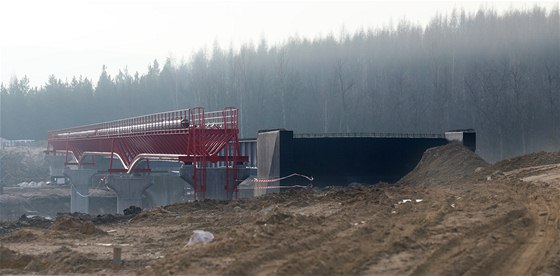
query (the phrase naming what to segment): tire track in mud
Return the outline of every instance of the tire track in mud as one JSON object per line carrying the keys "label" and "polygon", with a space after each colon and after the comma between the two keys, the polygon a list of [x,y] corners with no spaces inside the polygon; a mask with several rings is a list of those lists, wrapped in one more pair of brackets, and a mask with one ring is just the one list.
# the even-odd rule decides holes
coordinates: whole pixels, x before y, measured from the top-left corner
{"label": "tire track in mud", "polygon": [[[233,265],[229,267],[223,273],[229,275],[239,275],[241,272],[256,275],[262,275],[279,274],[283,275],[306,274],[322,275],[335,273],[350,272],[352,260],[356,256],[351,253],[361,249],[352,246],[358,236],[353,237],[353,233],[360,230],[351,224],[352,219],[348,218],[348,214],[339,214],[335,216],[324,219],[328,220],[343,221],[340,223],[323,225],[319,224],[311,227],[307,232],[308,236],[297,239],[292,243],[275,243],[272,239],[270,244],[266,250],[260,250],[257,256],[252,256],[252,254],[239,260]],[[347,259],[349,267],[345,266],[341,267],[340,262]],[[348,242],[342,242],[340,241],[348,238]]]}
{"label": "tire track in mud", "polygon": [[[360,243],[360,237],[369,236],[371,240],[376,237],[371,235],[371,231],[363,229],[374,227],[370,223],[378,217],[384,217],[383,220],[387,220],[386,216],[390,212],[387,201],[382,191],[378,189],[372,190],[366,194],[358,193],[357,197],[344,194],[335,197],[334,202],[341,204],[338,211],[324,210],[317,214],[306,218],[299,215],[298,209],[289,211],[293,217],[278,224],[269,225],[275,233],[264,250],[260,248],[256,253],[251,251],[221,272],[228,275],[237,275],[241,274],[262,275],[278,274],[283,275],[306,274],[318,275],[350,273],[356,261],[356,252],[361,252],[362,248],[355,245]],[[382,230],[376,229],[382,233],[387,232],[386,225]],[[294,233],[302,236],[293,238]],[[366,244],[372,245],[369,239]],[[355,234],[360,231],[364,233]]]}
{"label": "tire track in mud", "polygon": [[242,259],[240,259],[234,264],[228,267],[226,271],[221,271],[226,275],[234,275],[247,274],[258,275],[279,273],[278,268],[290,263],[288,256],[299,251],[305,251],[334,237],[338,232],[343,231],[345,227],[338,225],[338,227],[329,227],[311,235],[297,240],[293,243],[276,243],[271,240],[271,242],[267,249],[261,249],[257,256],[250,254]]}
{"label": "tire track in mud", "polygon": [[522,245],[523,235],[526,228],[531,227],[534,223],[529,217],[526,209],[518,209],[511,211],[489,223],[475,227],[464,234],[453,238],[439,246],[427,259],[412,272],[412,275],[455,275],[459,274],[476,275],[487,274],[492,271],[501,266],[510,255]]}
{"label": "tire track in mud", "polygon": [[[526,182],[522,181],[515,175],[509,175],[504,183],[496,183],[492,185],[504,186],[504,193],[514,194],[514,200],[520,203],[524,209],[515,210],[487,224],[473,228],[464,235],[456,237],[441,245],[412,273],[415,275],[448,274],[485,275],[524,275],[548,273],[552,275],[557,275],[560,267],[559,224],[560,204],[558,200],[560,193],[560,183],[553,185],[539,183],[534,181]],[[535,173],[540,175],[543,171],[536,169]]]}
{"label": "tire track in mud", "polygon": [[[423,259],[424,253],[430,245],[424,242],[428,234],[429,228],[440,224],[449,211],[443,202],[438,203],[438,199],[450,197],[450,193],[439,189],[430,189],[428,195],[426,187],[401,187],[398,189],[385,190],[385,195],[395,203],[404,198],[422,198],[428,202],[432,202],[427,205],[414,207],[417,210],[404,210],[396,209],[394,215],[390,217],[379,220],[385,222],[406,224],[406,231],[394,231],[399,229],[385,229],[389,232],[389,236],[379,237],[383,241],[377,241],[378,250],[369,251],[367,257],[360,260],[352,271],[353,274],[366,275],[408,275],[416,266],[416,262]],[[438,208],[434,212],[433,208]]]}
{"label": "tire track in mud", "polygon": [[[297,265],[293,268],[299,268],[305,267],[314,258],[321,260],[318,265],[310,267],[304,274],[314,275],[351,274],[355,274],[360,266],[385,247],[381,244],[387,243],[387,239],[392,240],[390,236],[395,230],[395,225],[380,225],[373,223],[377,220],[384,221],[391,219],[386,213],[381,211],[374,214],[361,214],[353,219],[354,223],[350,223],[345,227],[341,227],[334,237],[314,246],[313,248],[304,254],[297,254],[289,259]],[[294,269],[284,270],[285,274],[294,275],[302,272],[300,270]]]}
{"label": "tire track in mud", "polygon": [[541,274],[548,270],[553,269],[552,274],[558,274],[558,267],[554,267],[554,260],[552,258],[560,252],[559,243],[560,238],[559,234],[559,221],[560,205],[557,200],[560,194],[560,186],[545,184],[533,181],[529,182],[519,182],[517,185],[523,186],[528,185],[534,186],[526,201],[532,217],[536,222],[536,230],[529,236],[523,249],[518,251],[516,255],[511,258],[510,262],[501,269],[500,273],[511,275],[525,275],[538,273]]}
{"label": "tire track in mud", "polygon": [[[289,269],[282,269],[279,274],[292,275],[302,274],[313,275],[327,275],[372,274],[368,270],[372,265],[374,266],[385,257],[396,252],[408,252],[421,250],[422,244],[417,243],[412,237],[417,229],[412,221],[417,219],[417,210],[411,205],[406,206],[411,208],[400,209],[397,216],[391,212],[395,210],[392,206],[401,198],[413,197],[419,193],[415,189],[412,193],[405,191],[398,192],[391,196],[384,190],[385,198],[379,203],[368,208],[350,208],[358,211],[342,214],[341,217],[352,218],[344,224],[349,226],[339,228],[335,236],[322,243],[312,244],[312,248],[307,248],[304,254],[295,254],[289,258],[295,265]],[[417,206],[424,210],[428,205]],[[408,271],[401,267],[400,271]],[[316,263],[310,267],[309,263]]]}

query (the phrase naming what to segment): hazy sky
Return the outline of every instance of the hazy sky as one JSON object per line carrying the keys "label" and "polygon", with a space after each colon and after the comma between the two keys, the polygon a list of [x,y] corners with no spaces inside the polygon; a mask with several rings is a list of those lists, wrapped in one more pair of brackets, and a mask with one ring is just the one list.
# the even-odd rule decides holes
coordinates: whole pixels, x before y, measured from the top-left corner
{"label": "hazy sky", "polygon": [[558,1],[542,2],[466,2],[435,1],[371,2],[335,2],[311,1],[307,2],[239,1],[128,1],[122,0],[100,1],[49,1],[1,0],[0,5],[0,82],[7,84],[11,77],[28,75],[33,86],[43,85],[51,73],[64,80],[80,75],[88,77],[96,83],[103,64],[107,65],[109,74],[113,75],[126,66],[131,74],[137,71],[145,73],[150,62],[157,58],[161,65],[167,57],[172,56],[177,60],[188,59],[194,51],[206,47],[210,50],[215,41],[223,48],[235,47],[248,42],[257,42],[263,37],[271,44],[277,44],[294,35],[311,38],[331,33],[338,34],[343,26],[349,33],[359,28],[382,27],[405,18],[414,23],[425,25],[435,13],[450,13],[453,8],[463,8],[470,13],[481,7],[493,8],[499,12],[512,8],[529,8],[537,4],[549,8],[557,5]]}

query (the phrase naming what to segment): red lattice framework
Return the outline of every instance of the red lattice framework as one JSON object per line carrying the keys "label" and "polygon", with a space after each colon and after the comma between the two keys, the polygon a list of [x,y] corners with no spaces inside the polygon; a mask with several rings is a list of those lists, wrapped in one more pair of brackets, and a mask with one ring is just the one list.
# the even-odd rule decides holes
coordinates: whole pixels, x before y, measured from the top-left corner
{"label": "red lattice framework", "polygon": [[[237,166],[244,162],[248,162],[248,157],[240,155],[238,136],[238,109],[230,107],[220,111],[206,112],[202,107],[172,111],[71,128],[49,131],[47,153],[65,152],[66,156],[66,165],[85,165],[90,164],[83,159],[85,155],[101,155],[110,156],[109,172],[131,173],[136,172],[150,172],[149,160],[160,160],[181,161],[193,165],[193,188],[195,192],[206,192],[206,169],[209,163],[223,162],[227,175],[234,173],[233,179],[237,179]],[[120,159],[125,169],[113,169],[113,157]],[[226,177],[225,188],[227,192],[235,190],[237,186],[229,182],[230,177]],[[141,160],[147,160],[147,168],[136,168]],[[68,162],[69,152],[75,156],[77,163]]]}

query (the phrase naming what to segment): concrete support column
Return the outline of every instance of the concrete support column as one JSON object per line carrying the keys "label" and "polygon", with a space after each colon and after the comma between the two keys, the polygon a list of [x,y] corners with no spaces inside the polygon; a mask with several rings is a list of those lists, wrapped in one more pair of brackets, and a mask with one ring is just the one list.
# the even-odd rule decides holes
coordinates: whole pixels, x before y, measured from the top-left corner
{"label": "concrete support column", "polygon": [[65,164],[66,158],[65,156],[57,155],[52,155],[48,154],[44,157],[49,166],[49,174],[51,178],[51,179],[58,178],[56,177],[61,178],[65,176],[64,172],[65,170]]}
{"label": "concrete support column", "polygon": [[89,188],[92,176],[97,173],[97,170],[91,169],[80,169],[74,170],[66,169],[63,174],[70,179],[71,185],[71,212],[89,213]]}
{"label": "concrete support column", "polygon": [[151,175],[153,184],[143,193],[149,198],[150,202],[153,207],[163,206],[176,203],[186,202],[193,199],[186,193],[193,190],[188,188],[191,186],[183,179],[176,174],[164,173],[152,173]]}
{"label": "concrete support column", "polygon": [[[221,167],[217,168],[206,168],[206,191],[201,193],[202,187],[202,176],[198,174],[199,180],[196,189],[195,200],[203,200],[207,198],[217,200],[230,200],[234,198],[235,185],[239,184],[239,182],[249,176],[250,170],[245,168],[239,168],[237,172],[237,176],[235,176],[234,172],[231,168],[227,173],[225,168]],[[183,166],[180,171],[181,178],[182,178],[194,187],[193,182],[193,170],[192,166]],[[229,187],[225,186],[229,182]]]}
{"label": "concrete support column", "polygon": [[[293,148],[294,144],[293,139],[293,131],[281,130],[272,130],[270,131],[259,131],[257,138],[257,175],[259,179],[270,180],[275,179],[289,175],[294,172],[292,167],[294,162],[294,152]],[[279,192],[280,188],[265,188],[268,186],[287,186],[292,184],[290,179],[284,179],[284,180],[262,183],[255,183],[256,188],[254,191],[254,196],[259,196],[268,193]]]}
{"label": "concrete support column", "polygon": [[194,176],[193,166],[191,165],[184,165],[179,169],[180,178],[187,182],[192,188],[193,190],[193,200],[204,200],[204,194],[199,192],[200,190],[200,181],[196,181],[199,182],[199,183],[197,187],[195,187],[194,182],[193,176]]}
{"label": "concrete support column", "polygon": [[150,176],[137,176],[125,174],[120,175],[109,175],[107,179],[107,186],[113,190],[114,190],[117,195],[117,213],[123,213],[123,210],[131,206],[142,207],[142,193],[152,184],[150,180]]}

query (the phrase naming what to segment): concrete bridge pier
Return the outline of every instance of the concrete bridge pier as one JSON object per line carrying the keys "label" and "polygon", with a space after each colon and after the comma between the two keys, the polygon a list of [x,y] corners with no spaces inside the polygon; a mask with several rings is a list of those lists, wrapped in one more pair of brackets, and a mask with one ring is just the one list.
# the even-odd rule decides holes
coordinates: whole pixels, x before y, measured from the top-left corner
{"label": "concrete bridge pier", "polygon": [[124,174],[120,174],[116,175],[108,175],[106,182],[108,187],[115,191],[117,195],[117,213],[123,213],[123,210],[131,206],[142,207],[142,194],[152,183],[149,176],[145,175],[143,176],[139,176]]}
{"label": "concrete bridge pier", "polygon": [[46,161],[49,166],[49,174],[50,178],[54,181],[58,178],[59,178],[63,179],[65,176],[64,171],[65,173],[65,167],[66,157],[61,155],[52,155],[48,154],[44,156]]}
{"label": "concrete bridge pier", "polygon": [[152,184],[144,193],[148,199],[144,203],[151,207],[163,206],[176,203],[185,202],[192,200],[192,195],[187,194],[192,191],[192,186],[176,174],[164,173],[151,173]]}
{"label": "concrete bridge pier", "polygon": [[[237,172],[237,177],[234,177],[233,169],[226,172],[226,168],[220,167],[215,168],[206,168],[206,191],[201,193],[201,181],[198,181],[198,187],[196,187],[195,199],[200,201],[205,199],[224,200],[230,200],[234,198],[235,185],[239,184],[240,180],[246,179],[249,175],[250,170],[246,168],[239,168]],[[193,180],[193,169],[192,165],[185,165],[180,170],[180,174],[181,178],[188,182],[194,189]],[[229,187],[226,187],[226,181],[229,177]],[[197,177],[202,178],[199,174]]]}
{"label": "concrete bridge pier", "polygon": [[179,174],[180,178],[187,182],[193,189],[193,200],[204,200],[205,195],[204,194],[199,192],[200,188],[200,184],[198,184],[198,187],[195,187],[193,177],[194,173],[192,165],[184,165],[179,169]]}
{"label": "concrete bridge pier", "polygon": [[89,188],[92,176],[98,172],[94,169],[78,169],[74,170],[66,169],[64,171],[64,175],[70,179],[71,187],[71,205],[70,211],[73,212],[89,213]]}

